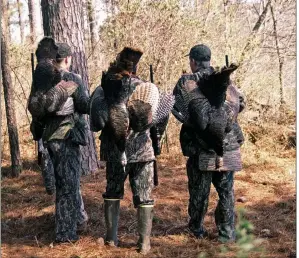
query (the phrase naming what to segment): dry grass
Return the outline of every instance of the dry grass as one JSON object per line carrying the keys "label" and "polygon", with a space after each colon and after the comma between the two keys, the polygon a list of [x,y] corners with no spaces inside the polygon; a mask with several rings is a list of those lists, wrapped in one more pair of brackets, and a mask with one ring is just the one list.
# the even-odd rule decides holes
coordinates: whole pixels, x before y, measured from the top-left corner
{"label": "dry grass", "polygon": [[[54,237],[54,198],[45,193],[39,168],[32,160],[34,146],[29,143],[23,149],[23,154],[29,157],[25,163],[22,175],[17,179],[3,178],[2,183],[2,257],[83,257],[141,257],[135,250],[135,244],[137,240],[137,228],[136,212],[133,208],[130,187],[126,184],[126,195],[121,204],[121,210],[119,230],[120,248],[104,247],[101,242],[105,231],[103,211],[103,200],[101,196],[105,189],[105,171],[101,170],[96,174],[82,178],[82,190],[86,208],[90,218],[88,229],[76,244],[52,244]],[[244,170],[236,175],[235,186],[236,199],[243,197],[247,198],[245,203],[236,202],[236,208],[245,207],[247,211],[246,218],[255,226],[254,233],[256,237],[262,238],[263,253],[253,254],[249,257],[289,257],[290,253],[294,252],[296,244],[295,227],[295,158],[293,149],[285,150],[285,155],[268,155],[267,159],[262,157],[262,151],[256,148],[254,154],[244,150],[245,156],[245,163]],[[217,200],[217,192],[212,188],[209,208],[205,223],[210,234],[209,239],[198,240],[188,235],[187,228],[188,217],[187,212],[188,195],[187,188],[187,179],[185,169],[185,159],[180,153],[177,137],[179,126],[171,125],[173,130],[169,131],[170,154],[164,153],[159,159],[159,177],[160,185],[154,189],[155,205],[155,215],[153,225],[152,250],[147,257],[196,257],[202,252],[206,252],[209,257],[235,257],[237,247],[231,244],[227,253],[221,254],[220,249],[223,245],[217,242],[217,232],[214,224],[213,213]],[[3,168],[3,173],[7,172],[7,157],[2,160]],[[263,229],[270,229],[270,235],[264,236],[262,232]],[[253,151],[254,147],[247,144],[249,151]],[[256,153],[260,153],[259,159],[255,158]]]}

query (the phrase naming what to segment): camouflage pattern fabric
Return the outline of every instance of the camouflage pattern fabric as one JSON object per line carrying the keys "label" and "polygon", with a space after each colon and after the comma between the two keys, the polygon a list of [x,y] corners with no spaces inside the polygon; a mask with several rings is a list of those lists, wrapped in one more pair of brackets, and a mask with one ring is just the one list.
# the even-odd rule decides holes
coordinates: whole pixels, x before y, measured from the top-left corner
{"label": "camouflage pattern fabric", "polygon": [[[40,117],[33,116],[32,124],[30,128],[35,140],[43,140],[45,148],[43,154],[42,171],[45,185],[47,192],[51,194],[56,190],[56,210],[55,214],[56,222],[55,229],[57,242],[74,241],[78,239],[77,232],[77,224],[81,224],[88,219],[84,206],[80,189],[80,177],[81,155],[79,145],[86,145],[87,125],[82,114],[86,114],[88,110],[88,104],[89,100],[88,93],[84,90],[83,83],[79,75],[67,71],[61,70],[62,79],[67,82],[75,82],[77,88],[70,95],[67,88],[55,86],[43,95],[44,103],[50,105],[45,105],[41,108],[47,111]],[[38,106],[34,102],[34,94],[32,93],[29,99],[29,106],[32,114],[39,114]],[[74,113],[65,112],[68,105],[68,112],[73,103],[74,109]],[[66,106],[67,101],[70,101],[70,96],[73,100]]]}
{"label": "camouflage pattern fabric", "polygon": [[148,162],[128,163],[124,168],[120,163],[112,162],[107,162],[106,167],[106,177],[107,181],[106,192],[102,195],[106,199],[123,199],[124,191],[124,184],[127,177],[129,174],[129,179],[133,195],[133,199],[134,207],[136,208],[141,205],[151,205],[155,202],[152,197],[153,181],[153,161]]}
{"label": "camouflage pattern fabric", "polygon": [[80,207],[83,203],[80,193],[80,176],[79,174],[80,160],[81,162],[79,145],[74,144],[70,139],[65,140],[54,140],[47,143],[47,147],[54,167],[56,192],[55,230],[56,236],[56,241],[61,242],[71,241],[79,239],[76,233]]}
{"label": "camouflage pattern fabric", "polygon": [[[150,128],[142,132],[133,132],[133,130],[130,131],[126,140],[126,144],[125,148],[127,163],[146,162],[155,160],[154,151],[152,147],[152,141],[150,135]],[[114,162],[118,163],[122,158],[122,154],[117,147],[113,134],[111,134],[111,129],[107,126],[105,126],[102,131],[100,137],[101,142],[100,151],[100,157],[101,161]],[[130,81],[132,87],[136,87],[139,84],[144,82],[137,77],[133,76]]]}
{"label": "camouflage pattern fabric", "polygon": [[233,182],[234,172],[229,171],[227,172],[221,172],[201,171],[198,169],[199,165],[198,157],[190,157],[187,162],[187,169],[189,196],[190,194],[188,211],[190,218],[189,227],[196,237],[202,237],[205,231],[203,225],[204,219],[208,206],[211,183],[215,186],[219,199],[215,213],[215,220],[219,233],[219,237],[228,240],[235,240],[235,232],[234,225],[235,221],[234,214],[234,197]]}
{"label": "camouflage pattern fabric", "polygon": [[[77,139],[77,135],[81,135],[81,131],[86,130],[86,123],[82,115],[83,114],[87,114],[89,102],[88,92],[85,91],[82,80],[77,74],[70,72],[61,70],[62,79],[68,82],[71,81],[76,83],[78,87],[72,95],[74,105],[75,113],[67,115],[57,115],[56,112],[60,112],[69,97],[67,90],[59,85],[56,86],[43,95],[44,106],[36,105],[34,101],[36,97],[34,93],[30,94],[28,108],[33,117],[32,123],[30,128],[35,140],[41,136],[41,133],[44,141],[63,139],[67,137],[71,130],[73,130],[72,136],[73,140],[83,145],[85,144],[81,139]],[[42,116],[36,117],[35,114],[40,114],[40,110],[44,110]],[[46,104],[50,102],[50,106]]]}
{"label": "camouflage pattern fabric", "polygon": [[[229,85],[227,93],[227,99],[224,106],[229,106],[230,110],[233,110],[235,114],[235,119],[232,125],[232,130],[224,137],[224,150],[223,161],[224,165],[221,167],[221,171],[240,171],[242,167],[240,148],[244,141],[244,137],[237,120],[238,113],[244,109],[245,104],[243,95],[239,91],[234,85]],[[214,150],[208,147],[204,139],[201,139],[196,132],[194,126],[186,121],[182,126],[180,133],[180,142],[183,155],[189,157],[198,154],[200,170],[207,171],[214,171],[217,156]],[[176,100],[179,99],[180,93],[180,89],[187,78],[194,80],[199,80],[199,75],[195,76],[198,73],[194,73],[193,77],[189,75],[183,75],[184,80],[180,79],[177,84],[174,90],[174,94],[176,95]],[[176,116],[176,111],[172,113]],[[176,104],[175,103],[174,109],[175,111]]]}
{"label": "camouflage pattern fabric", "polygon": [[85,209],[83,200],[81,190],[79,190],[78,200],[79,202],[79,209],[78,216],[77,225],[83,224],[83,223],[88,221],[89,218]]}
{"label": "camouflage pattern fabric", "polygon": [[200,68],[197,72],[189,74],[183,74],[179,80],[178,81],[173,91],[173,95],[175,96],[175,103],[172,112],[175,117],[181,122],[184,123],[188,121],[189,117],[188,105],[190,100],[189,98],[190,96],[191,95],[186,92],[184,85],[193,85],[197,83],[205,74],[210,74],[215,70],[211,67],[207,68]]}
{"label": "camouflage pattern fabric", "polygon": [[[131,130],[126,141],[126,155],[128,163],[145,162],[155,160],[154,151],[152,147],[152,141],[150,137],[150,129],[143,132],[136,133]],[[114,138],[110,133],[108,127],[104,127],[100,136],[101,144],[100,158],[102,161],[113,162],[118,162],[121,156],[121,152],[118,149],[115,143]]]}
{"label": "camouflage pattern fabric", "polygon": [[[234,240],[235,236],[234,229],[234,203],[233,180],[234,172],[242,169],[240,147],[244,141],[243,134],[237,120],[238,113],[244,109],[245,103],[243,96],[232,83],[228,88],[225,103],[234,113],[234,120],[231,131],[227,133],[224,139],[224,146],[223,165],[220,171],[215,171],[216,155],[215,151],[207,146],[205,139],[201,139],[196,132],[194,125],[185,120],[188,108],[184,103],[186,97],[181,89],[184,84],[191,80],[198,82],[203,73],[207,70],[202,68],[197,72],[190,75],[183,75],[174,88],[174,94],[176,97],[176,101],[173,112],[177,119],[183,123],[180,133],[180,138],[181,148],[184,155],[189,157],[187,164],[187,169],[189,193],[190,197],[188,210],[190,218],[189,227],[196,237],[201,237],[205,235],[205,231],[203,225],[204,217],[207,210],[211,184],[212,182],[218,192],[219,200],[215,213],[215,220],[219,233],[219,237],[228,240]],[[183,109],[183,113],[178,111]]]}
{"label": "camouflage pattern fabric", "polygon": [[51,195],[55,193],[55,175],[54,170],[53,163],[50,156],[48,149],[44,145],[42,140],[41,138],[38,142],[39,152],[41,152],[42,157],[41,158],[41,166],[42,176],[44,181],[44,185],[47,193],[50,195]]}
{"label": "camouflage pattern fabric", "polygon": [[[63,80],[67,81],[71,81],[75,82],[78,86],[77,90],[72,94],[72,97],[74,102],[75,112],[77,116],[72,115],[62,116],[51,116],[46,119],[46,129],[43,135],[43,140],[46,141],[57,139],[64,139],[70,130],[75,127],[75,124],[83,125],[84,128],[85,121],[82,115],[77,115],[80,114],[87,114],[88,110],[89,98],[87,93],[84,88],[82,79],[77,74],[70,72],[61,70]],[[57,100],[59,95],[52,95],[53,101]],[[76,140],[76,137],[73,139]]]}

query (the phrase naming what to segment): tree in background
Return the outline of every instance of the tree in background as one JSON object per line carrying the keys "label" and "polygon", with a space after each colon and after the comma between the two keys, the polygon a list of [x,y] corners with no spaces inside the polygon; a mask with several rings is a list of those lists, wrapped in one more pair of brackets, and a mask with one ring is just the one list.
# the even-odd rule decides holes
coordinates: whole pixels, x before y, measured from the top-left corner
{"label": "tree in background", "polygon": [[[63,0],[59,1],[51,0],[42,0],[41,3],[42,7],[43,21],[44,34],[52,37],[58,42],[66,42],[71,46],[73,51],[72,66],[72,71],[79,74],[82,78],[87,92],[89,92],[88,85],[88,79],[87,64],[84,45],[84,37],[83,10],[82,1],[78,0]],[[87,174],[91,171],[94,171],[98,169],[98,164],[95,146],[94,136],[90,131],[89,136],[89,142],[87,146],[81,146],[82,162],[82,174]],[[86,115],[87,124],[89,125],[89,119]]]}
{"label": "tree in background", "polygon": [[24,33],[25,29],[25,25],[22,15],[22,3],[20,3],[20,0],[17,0],[17,7],[19,18],[20,35],[21,39],[21,43],[24,43],[25,35]]}
{"label": "tree in background", "polygon": [[36,1],[32,0],[28,0],[29,19],[30,29],[30,36],[31,44],[34,45],[35,45],[36,40],[37,36],[36,28],[37,20],[37,13],[36,6],[34,2]]}
{"label": "tree in background", "polygon": [[[295,75],[295,31],[296,17],[295,12],[296,0],[279,0],[275,1],[265,0],[253,1],[229,0],[219,1],[213,0],[205,1],[191,0],[187,1],[179,0],[157,1],[141,0],[126,0],[112,1],[102,0],[108,13],[108,17],[100,27],[101,47],[100,52],[104,55],[103,60],[107,60],[104,66],[108,65],[113,58],[114,53],[126,45],[136,45],[145,51],[139,66],[139,74],[148,78],[148,64],[153,64],[155,75],[157,82],[163,90],[171,90],[183,69],[188,69],[188,58],[183,57],[188,53],[191,46],[200,43],[208,44],[212,50],[212,66],[225,66],[225,54],[228,54],[230,62],[242,63],[237,71],[234,79],[246,94],[250,108],[260,113],[254,118],[260,120],[278,118],[278,110],[283,96],[290,109],[294,107]],[[275,15],[273,20],[271,16],[270,2]],[[276,34],[273,27],[276,20]],[[115,50],[115,42],[118,42]],[[111,8],[113,3],[115,8]],[[265,112],[265,107],[269,107]]]}
{"label": "tree in background", "polygon": [[87,0],[87,4],[88,18],[90,34],[91,48],[91,50],[92,54],[94,50],[97,42],[98,40],[98,34],[97,30],[95,14],[94,7],[94,1],[92,0]]}
{"label": "tree in background", "polygon": [[[10,42],[11,40],[10,25],[10,4],[8,0],[7,2],[7,6],[6,10],[7,14],[6,13],[7,17],[6,21],[7,31],[7,41]],[[3,6],[3,3],[2,4]]]}
{"label": "tree in background", "polygon": [[13,95],[12,82],[9,67],[9,56],[7,47],[9,43],[6,36],[8,34],[7,29],[7,9],[6,11],[7,4],[6,0],[2,0],[2,8],[1,27],[2,31],[1,40],[1,65],[4,94],[5,104],[6,110],[7,124],[9,136],[10,149],[11,159],[11,168],[12,166],[11,174],[8,176],[14,177],[18,177],[21,172],[22,168],[22,163],[20,155],[19,143],[18,136],[18,132],[15,113],[15,107],[13,99]]}

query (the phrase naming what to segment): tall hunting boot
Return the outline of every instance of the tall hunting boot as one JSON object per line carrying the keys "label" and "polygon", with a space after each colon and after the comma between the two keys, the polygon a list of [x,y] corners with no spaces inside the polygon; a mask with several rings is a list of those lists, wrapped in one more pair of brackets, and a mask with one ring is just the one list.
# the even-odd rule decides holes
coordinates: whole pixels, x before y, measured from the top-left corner
{"label": "tall hunting boot", "polygon": [[113,200],[105,199],[104,202],[104,209],[105,217],[106,229],[105,244],[108,245],[113,246],[117,246],[118,242],[117,236],[118,226],[119,213],[120,205],[120,200]]}
{"label": "tall hunting boot", "polygon": [[152,228],[153,210],[153,205],[142,205],[144,206],[139,206],[137,211],[138,223],[138,231],[139,235],[138,246],[138,251],[143,254],[147,254],[151,248],[150,243],[150,236]]}

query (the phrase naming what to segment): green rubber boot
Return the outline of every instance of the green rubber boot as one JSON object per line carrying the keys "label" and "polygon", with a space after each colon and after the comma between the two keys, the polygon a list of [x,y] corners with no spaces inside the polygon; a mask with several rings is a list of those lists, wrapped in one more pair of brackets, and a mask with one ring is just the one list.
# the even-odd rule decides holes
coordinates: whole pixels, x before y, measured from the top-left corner
{"label": "green rubber boot", "polygon": [[105,217],[106,229],[105,244],[108,245],[113,246],[117,246],[118,244],[117,234],[118,228],[119,211],[120,207],[120,200],[113,200],[105,199],[104,202],[104,209]]}
{"label": "green rubber boot", "polygon": [[151,248],[150,243],[150,237],[152,228],[153,212],[153,205],[145,205],[138,207],[137,213],[138,221],[138,231],[139,235],[138,246],[138,251],[142,254],[147,254]]}

